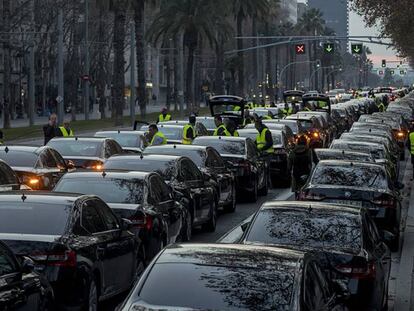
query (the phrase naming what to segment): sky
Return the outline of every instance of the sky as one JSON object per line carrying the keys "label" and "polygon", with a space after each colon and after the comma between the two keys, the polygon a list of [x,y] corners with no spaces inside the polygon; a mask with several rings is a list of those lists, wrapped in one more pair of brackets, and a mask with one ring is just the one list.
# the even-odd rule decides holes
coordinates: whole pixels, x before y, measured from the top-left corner
{"label": "sky", "polygon": [[[370,35],[374,36],[378,36],[379,32],[376,27],[372,28],[366,27],[362,17],[357,14],[351,10],[349,19],[350,31],[351,36],[365,35],[370,36]],[[400,59],[396,55],[396,51],[389,49],[385,46],[374,44],[367,44],[372,52],[372,54],[368,57],[373,60],[375,68],[381,66],[382,59],[385,59],[389,61],[395,61]],[[308,1],[302,0],[298,0],[298,2],[306,3]],[[324,0],[327,1],[332,1],[330,0]]]}

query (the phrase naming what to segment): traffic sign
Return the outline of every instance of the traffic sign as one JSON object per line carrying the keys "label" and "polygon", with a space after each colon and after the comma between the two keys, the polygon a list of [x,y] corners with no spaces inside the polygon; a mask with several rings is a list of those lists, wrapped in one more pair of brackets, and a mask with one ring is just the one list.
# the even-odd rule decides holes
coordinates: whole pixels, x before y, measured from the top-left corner
{"label": "traffic sign", "polygon": [[325,43],[324,46],[324,52],[327,54],[333,54],[335,50],[335,45],[332,43]]}
{"label": "traffic sign", "polygon": [[351,44],[351,48],[352,54],[362,54],[363,50],[363,45],[361,44]]}
{"label": "traffic sign", "polygon": [[304,44],[299,44],[295,45],[295,50],[297,55],[302,55],[306,53],[306,45]]}

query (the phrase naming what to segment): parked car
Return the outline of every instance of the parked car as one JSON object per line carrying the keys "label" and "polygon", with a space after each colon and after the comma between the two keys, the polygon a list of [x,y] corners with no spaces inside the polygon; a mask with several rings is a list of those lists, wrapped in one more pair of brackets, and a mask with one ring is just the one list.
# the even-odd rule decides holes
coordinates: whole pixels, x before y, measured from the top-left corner
{"label": "parked car", "polygon": [[14,310],[18,311],[31,310],[49,310],[53,304],[53,291],[49,284],[44,278],[34,271],[33,263],[30,258],[18,257],[4,243],[0,241],[0,310]]}
{"label": "parked car", "polygon": [[328,146],[328,137],[323,129],[321,124],[319,120],[315,116],[309,115],[298,115],[297,114],[286,117],[287,120],[295,120],[299,121],[304,128],[308,131],[308,136],[310,139],[310,146],[313,148],[323,148]]}
{"label": "parked car", "polygon": [[139,251],[141,247],[139,242],[129,230],[129,222],[119,220],[102,200],[94,196],[31,192],[16,192],[0,194],[0,238],[16,255],[29,257],[34,262],[35,270],[47,278],[53,289],[54,298],[59,308],[80,307],[91,310],[96,310],[98,302],[104,300],[129,289],[135,281],[136,277],[143,269],[143,263]]}
{"label": "parked car", "polygon": [[146,270],[119,310],[125,311],[135,309],[196,310],[330,310],[336,311],[347,310],[343,303],[343,292],[333,292],[335,287],[320,267],[320,259],[312,254],[269,247],[259,246],[212,244],[187,244],[171,246],[162,251]]}
{"label": "parked car", "polygon": [[248,194],[249,201],[256,202],[259,194],[266,195],[268,191],[269,183],[268,167],[265,159],[259,155],[256,145],[250,138],[238,137],[213,137],[198,137],[193,141],[193,145],[210,146],[216,149],[227,163],[228,167],[232,170],[236,178],[236,188],[238,193]]}
{"label": "parked car", "polygon": [[204,126],[207,130],[209,135],[213,135],[214,132],[216,128],[214,117],[204,116],[199,116],[197,117],[196,118],[196,122],[199,123],[203,124]]}
{"label": "parked car", "polygon": [[123,149],[115,140],[110,138],[90,137],[72,137],[68,138],[53,138],[47,145],[58,151],[66,161],[72,161],[76,168],[95,170],[101,170],[104,163],[108,158],[114,155],[123,153]]}
{"label": "parked car", "polygon": [[[63,175],[73,168],[73,163],[66,162],[56,150],[50,147],[18,146],[0,146],[0,159],[7,163],[12,168],[19,178],[21,183],[29,187],[34,190],[51,190],[53,188]],[[13,173],[3,166],[3,170],[7,170],[10,177]],[[14,189],[8,189],[11,190],[16,190],[16,186]],[[12,177],[11,181],[13,181],[14,177]]]}
{"label": "parked car", "polygon": [[334,149],[314,149],[314,158],[315,162],[326,160],[342,160],[356,162],[375,163],[375,159],[373,157],[370,153],[359,152],[355,152],[346,150]]}
{"label": "parked car", "polygon": [[283,119],[275,119],[271,120],[263,120],[263,123],[267,126],[270,124],[282,124],[287,126],[291,129],[293,134],[296,139],[300,137],[301,136],[307,135],[307,131],[302,125],[299,121],[295,120]]}
{"label": "parked car", "polygon": [[382,241],[375,225],[368,215],[366,210],[337,205],[323,204],[315,202],[294,202],[272,201],[264,204],[255,215],[241,240],[241,244],[256,245],[269,245],[301,251],[311,251],[322,252],[326,259],[321,265],[327,274],[332,273],[332,278],[345,281],[351,295],[349,303],[353,310],[384,310],[387,306],[388,290],[391,262],[391,254],[389,249]]}
{"label": "parked car", "polygon": [[113,157],[106,162],[104,168],[105,171],[112,170],[126,170],[145,172],[157,172],[171,188],[176,199],[186,207],[190,218],[188,222],[191,226],[190,230],[185,236],[188,241],[191,237],[191,230],[194,226],[205,225],[207,229],[214,230],[208,226],[215,226],[216,220],[212,217],[217,217],[215,209],[217,208],[218,200],[218,195],[215,185],[205,178],[205,177],[190,158],[179,156],[153,155],[147,155],[143,156],[119,156]]}
{"label": "parked car", "polygon": [[145,147],[143,141],[141,137],[145,135],[145,131],[122,131],[100,131],[95,133],[94,137],[99,137],[112,138],[122,147],[123,151],[135,153],[141,153]]}
{"label": "parked car", "polygon": [[150,173],[115,171],[108,172],[79,172],[68,174],[61,180],[54,190],[56,192],[91,194],[98,196],[107,204],[119,218],[127,219],[132,222],[131,230],[144,242],[146,260],[150,259],[166,245],[180,241],[182,237],[181,233],[187,233],[186,228],[187,213],[184,207],[173,199],[170,189],[158,174],[154,173]]}
{"label": "parked car", "polygon": [[324,161],[320,161],[314,169],[308,181],[299,194],[299,200],[327,202],[367,208],[375,222],[380,230],[386,231],[394,237],[388,243],[393,252],[398,250],[400,232],[401,206],[398,192],[395,189],[384,167],[377,164],[345,161],[328,160]]}
{"label": "parked car", "polygon": [[222,207],[231,212],[235,210],[236,206],[236,184],[235,177],[232,171],[226,166],[225,161],[213,147],[207,146],[197,146],[193,145],[169,145],[148,147],[144,152],[144,155],[157,154],[164,155],[185,156],[191,159],[203,173],[207,180],[210,175],[210,182],[217,182],[217,192],[219,195],[219,206]]}
{"label": "parked car", "polygon": [[328,145],[334,138],[335,140],[338,130],[338,129],[336,125],[333,121],[331,117],[329,112],[321,111],[301,111],[297,113],[300,116],[315,116],[319,121],[323,128],[324,132],[327,136],[327,141]]}
{"label": "parked car", "polygon": [[2,160],[0,160],[0,192],[6,191],[30,189],[26,185],[22,184],[18,176],[8,164]]}

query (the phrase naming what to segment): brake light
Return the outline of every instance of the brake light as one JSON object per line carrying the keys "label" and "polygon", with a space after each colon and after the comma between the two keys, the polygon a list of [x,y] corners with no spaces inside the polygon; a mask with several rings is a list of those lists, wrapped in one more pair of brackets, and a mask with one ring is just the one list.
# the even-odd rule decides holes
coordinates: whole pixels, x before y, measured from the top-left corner
{"label": "brake light", "polygon": [[23,179],[23,183],[31,188],[35,190],[40,188],[41,186],[41,181],[40,177],[27,175],[24,175],[22,179]]}
{"label": "brake light", "polygon": [[140,228],[148,230],[148,231],[152,229],[153,224],[153,220],[151,216],[147,215],[143,216],[135,216],[137,215],[130,217],[129,219],[132,223],[133,227]]}
{"label": "brake light", "polygon": [[343,265],[339,265],[334,268],[341,273],[345,274],[352,278],[361,279],[374,279],[376,276],[376,267],[374,262],[369,262],[367,265],[363,266]]}
{"label": "brake light", "polygon": [[88,164],[86,167],[86,169],[96,170],[97,171],[101,171],[103,168],[103,163],[101,162],[95,162]]}
{"label": "brake light", "polygon": [[37,253],[30,255],[30,258],[37,262],[39,262],[43,263],[48,266],[69,267],[76,267],[77,260],[76,256],[76,252],[72,251],[65,251],[63,252],[55,252],[44,254],[39,254]]}
{"label": "brake light", "polygon": [[312,137],[315,138],[319,138],[320,136],[321,135],[317,132],[313,132]]}
{"label": "brake light", "polygon": [[378,199],[371,201],[372,204],[384,206],[389,207],[395,207],[395,200],[393,198],[389,198],[387,199]]}

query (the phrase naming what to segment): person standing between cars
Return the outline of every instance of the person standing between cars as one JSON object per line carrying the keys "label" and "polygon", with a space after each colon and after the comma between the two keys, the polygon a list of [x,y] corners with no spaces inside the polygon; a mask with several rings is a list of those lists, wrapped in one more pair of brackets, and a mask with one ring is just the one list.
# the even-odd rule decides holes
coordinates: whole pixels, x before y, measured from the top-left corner
{"label": "person standing between cars", "polygon": [[192,144],[193,140],[197,137],[195,127],[196,121],[196,117],[193,113],[189,118],[189,122],[188,124],[184,126],[183,133],[183,137],[182,144],[187,145],[188,145]]}
{"label": "person standing between cars", "polygon": [[147,135],[144,138],[144,145],[147,146],[156,146],[163,145],[167,144],[167,140],[163,133],[159,130],[156,124],[150,124],[149,127]]}
{"label": "person standing between cars", "polygon": [[161,113],[158,117],[157,124],[161,122],[164,122],[172,120],[171,114],[168,113],[168,109],[165,107],[163,109],[162,107]]}
{"label": "person standing between cars", "polygon": [[215,130],[213,134],[213,136],[232,136],[230,132],[228,130],[225,124],[224,124],[221,116],[215,116],[215,117],[214,121],[217,128]]}
{"label": "person standing between cars", "polygon": [[282,116],[286,118],[288,116],[292,115],[293,113],[293,108],[287,103],[285,103],[284,108],[280,110],[282,111],[281,112]]}
{"label": "person standing between cars", "polygon": [[233,120],[227,119],[225,124],[227,129],[230,134],[230,136],[239,137],[239,134],[237,130],[237,126],[235,122]]}
{"label": "person standing between cars", "polygon": [[266,154],[271,154],[274,152],[273,143],[273,139],[270,131],[263,123],[260,117],[256,116],[255,117],[254,119],[255,123],[255,127],[258,132],[258,134],[256,138],[256,145],[259,151],[260,152]]}
{"label": "person standing between cars", "polygon": [[312,167],[312,152],[309,146],[308,140],[305,136],[301,136],[298,140],[294,150],[293,163],[292,174],[293,178],[292,189],[293,192],[298,193],[300,189],[305,185],[306,179],[309,175],[311,171]]}
{"label": "person standing between cars", "polygon": [[245,125],[251,124],[252,120],[250,115],[250,111],[248,109],[244,111],[243,127],[247,126]]}
{"label": "person standing between cars", "polygon": [[47,124],[43,126],[44,138],[44,145],[45,145],[52,139],[57,136],[58,129],[57,126],[57,115],[54,113],[52,113],[49,117],[49,119],[48,124]]}
{"label": "person standing between cars", "polygon": [[70,127],[70,122],[69,120],[65,120],[63,123],[63,126],[59,127],[59,131],[57,131],[57,135],[55,136],[64,137],[72,137],[74,136],[74,132],[73,131]]}

